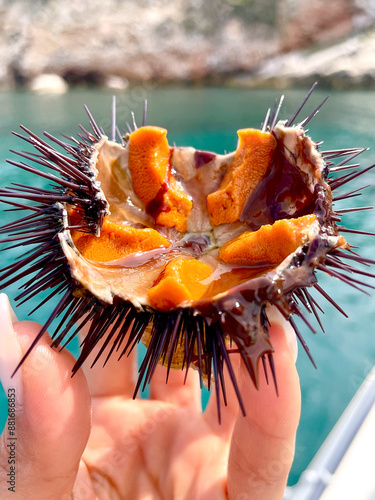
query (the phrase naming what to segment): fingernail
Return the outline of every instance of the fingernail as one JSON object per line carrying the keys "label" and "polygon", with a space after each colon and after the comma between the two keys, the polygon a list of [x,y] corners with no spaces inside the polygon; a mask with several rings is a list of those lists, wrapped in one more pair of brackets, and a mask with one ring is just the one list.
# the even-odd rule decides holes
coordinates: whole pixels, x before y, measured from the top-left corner
{"label": "fingernail", "polygon": [[268,319],[271,325],[274,324],[279,324],[282,328],[284,330],[288,346],[290,350],[295,363],[298,355],[298,345],[296,335],[294,330],[289,321],[287,321],[277,308],[273,306],[268,306],[266,311]]}
{"label": "fingernail", "polygon": [[[15,312],[11,306],[9,300],[9,299],[7,296],[8,301],[7,301],[9,305],[9,309],[11,318],[12,324],[19,321]],[[6,295],[4,294],[0,294],[1,295]]]}
{"label": "fingernail", "polygon": [[288,346],[292,354],[294,362],[296,363],[298,355],[298,344],[296,335],[294,330],[289,321],[288,321],[283,318],[284,324],[284,328],[283,326],[286,335],[287,341]]}
{"label": "fingernail", "polygon": [[22,398],[22,371],[18,370],[12,378],[12,374],[20,361],[22,357],[22,351],[13,328],[13,320],[17,321],[17,317],[11,307],[7,295],[1,292],[0,297],[0,380],[7,395],[11,393],[16,399],[18,405]]}

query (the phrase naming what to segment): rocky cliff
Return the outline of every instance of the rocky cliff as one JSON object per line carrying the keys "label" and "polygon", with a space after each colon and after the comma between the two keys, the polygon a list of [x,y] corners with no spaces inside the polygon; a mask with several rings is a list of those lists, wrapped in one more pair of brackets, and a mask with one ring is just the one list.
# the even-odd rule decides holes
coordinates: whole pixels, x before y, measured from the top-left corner
{"label": "rocky cliff", "polygon": [[[371,30],[374,20],[375,0],[98,0],[38,0],[31,2],[24,0],[0,0],[0,85],[7,87],[16,84],[24,84],[43,73],[53,73],[61,76],[70,84],[85,82],[103,84],[116,77],[131,81],[218,81],[241,74],[247,74],[247,84],[262,84],[262,80],[278,86],[287,80],[294,82],[290,72],[286,67],[289,63],[301,65],[306,57],[330,46],[340,46],[350,37],[368,36],[361,43],[372,37]],[[375,48],[372,40],[366,53],[367,72],[375,82]],[[279,71],[283,78],[277,81]]]}

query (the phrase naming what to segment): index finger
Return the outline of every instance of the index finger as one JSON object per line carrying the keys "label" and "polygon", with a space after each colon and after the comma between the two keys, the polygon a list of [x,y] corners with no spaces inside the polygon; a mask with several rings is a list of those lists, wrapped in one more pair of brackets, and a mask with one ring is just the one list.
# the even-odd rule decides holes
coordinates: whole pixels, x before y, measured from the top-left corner
{"label": "index finger", "polygon": [[249,381],[249,377],[243,362],[240,371],[240,387],[244,400],[247,412],[246,418],[239,414],[234,427],[230,452],[228,468],[228,485],[229,499],[240,498],[257,498],[257,500],[276,499],[282,499],[288,475],[294,455],[295,438],[300,416],[301,397],[298,375],[293,354],[288,346],[287,340],[282,327],[277,324],[270,331],[272,343],[275,350],[274,358],[278,387],[278,396],[272,384],[267,385],[264,373],[260,374],[260,387],[258,391]]}

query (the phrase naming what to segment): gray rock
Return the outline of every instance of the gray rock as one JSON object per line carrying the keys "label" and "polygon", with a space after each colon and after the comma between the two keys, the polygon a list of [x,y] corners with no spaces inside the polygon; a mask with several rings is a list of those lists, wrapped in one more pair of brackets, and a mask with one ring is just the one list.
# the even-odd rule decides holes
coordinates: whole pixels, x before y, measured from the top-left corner
{"label": "gray rock", "polygon": [[317,80],[323,85],[339,89],[359,86],[364,87],[375,87],[375,32],[358,36],[354,36],[343,42],[315,52],[307,51],[294,51],[284,55],[276,56],[263,64],[250,74],[230,79],[230,85],[250,86],[267,85],[277,87],[285,87],[293,85],[303,85],[310,84]]}
{"label": "gray rock", "polygon": [[[31,2],[24,0],[0,0],[0,86],[25,83],[44,73],[59,75],[71,84],[92,83],[105,85],[110,75],[128,81],[146,81],[160,83],[167,81],[193,81],[209,79],[224,79],[229,75],[252,72],[251,84],[266,82],[279,85],[283,82],[308,79],[330,60],[333,65],[333,56],[324,50],[320,55],[301,52],[303,46],[315,50],[323,45],[335,44],[335,50],[347,50],[348,45],[337,43],[350,35],[356,44],[354,36],[359,30],[369,29],[373,22],[374,0],[278,0],[173,0],[91,0],[87,3],[80,0],[38,0]],[[356,82],[372,80],[372,67],[365,69],[364,63],[356,62],[357,72],[363,72],[361,77],[343,64],[339,68],[335,62],[335,75],[347,75]],[[324,77],[333,82],[327,66]],[[345,60],[348,56],[340,52],[340,58]],[[322,63],[316,61],[320,57],[324,59]]]}

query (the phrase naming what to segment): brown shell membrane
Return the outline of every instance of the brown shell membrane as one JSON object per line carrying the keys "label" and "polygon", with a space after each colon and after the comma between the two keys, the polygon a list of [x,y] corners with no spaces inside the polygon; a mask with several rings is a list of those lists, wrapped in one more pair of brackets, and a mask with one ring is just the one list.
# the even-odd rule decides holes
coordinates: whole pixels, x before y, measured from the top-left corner
{"label": "brown shell membrane", "polygon": [[[186,148],[165,148],[165,140],[161,152],[153,138],[156,134],[165,138],[166,130],[153,127],[133,132],[141,139],[142,149],[132,161],[132,133],[123,146],[104,137],[96,144],[93,159],[93,170],[109,205],[108,220],[115,225],[140,229],[151,228],[168,240],[171,245],[159,246],[147,251],[136,251],[113,261],[102,262],[89,260],[79,252],[76,232],[67,230],[60,237],[61,245],[69,263],[72,277],[101,301],[111,304],[119,299],[132,302],[137,309],[150,309],[147,292],[159,283],[168,265],[177,258],[193,259],[212,268],[212,275],[202,282],[206,285],[206,292],[197,299],[187,300],[170,307],[170,311],[189,308],[193,314],[205,318],[204,327],[220,324],[228,348],[233,340],[244,357],[253,380],[257,384],[257,361],[273,351],[269,338],[265,316],[265,303],[272,303],[287,317],[298,312],[292,304],[291,295],[298,287],[310,286],[316,282],[314,270],[331,249],[345,247],[346,242],[338,233],[332,214],[332,191],[323,178],[324,162],[316,146],[300,126],[289,127],[280,121],[270,132],[240,131],[240,145],[234,153],[223,155]],[[219,250],[229,241],[248,231],[255,231],[266,225],[273,225],[275,221],[297,219],[314,213],[316,220],[308,226],[294,251],[277,263],[264,260],[258,260],[239,265],[221,261]],[[173,354],[158,361],[173,368],[181,368],[186,362],[186,350],[183,346],[174,350]],[[248,134],[265,134],[269,144],[266,155],[250,142],[241,141]],[[191,353],[190,362],[205,373],[210,372],[200,358],[201,354],[197,345]],[[150,195],[150,187],[146,184],[147,168],[150,158],[156,163],[153,181],[154,194]],[[173,206],[165,196],[171,184],[182,204]],[[228,199],[243,205],[236,206],[237,216],[225,216],[225,209],[232,210]],[[179,218],[177,224],[159,216],[174,210]],[[254,166],[258,168],[251,185],[244,186],[244,176],[248,176]],[[154,332],[149,327],[143,335],[142,341],[149,346]],[[223,198],[223,216],[212,211]],[[137,168],[142,169],[142,175],[138,180],[134,173]],[[73,209],[66,204],[72,226]],[[274,245],[283,245],[283,241],[274,241]],[[236,174],[242,167],[242,177]],[[134,185],[140,185],[136,194]]]}

